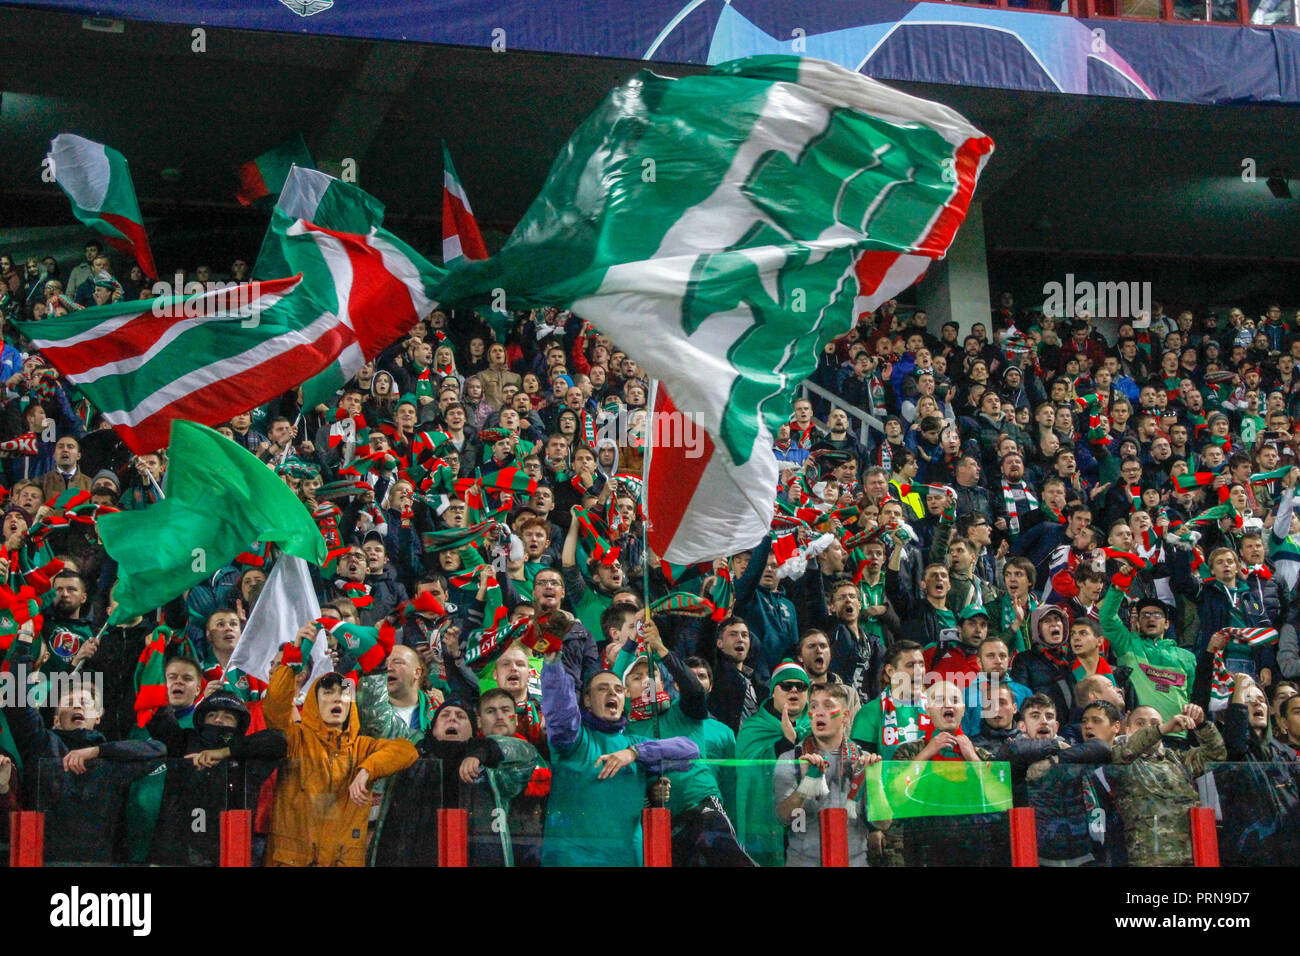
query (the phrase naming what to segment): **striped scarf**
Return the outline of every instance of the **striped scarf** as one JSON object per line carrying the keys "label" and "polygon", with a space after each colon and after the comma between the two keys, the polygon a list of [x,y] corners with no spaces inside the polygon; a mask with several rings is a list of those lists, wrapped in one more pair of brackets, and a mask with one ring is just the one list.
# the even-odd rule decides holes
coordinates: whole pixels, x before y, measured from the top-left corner
{"label": "striped scarf", "polygon": [[[1112,668],[1104,657],[1099,657],[1094,675],[1107,677],[1113,685],[1117,683]],[[1077,658],[1070,671],[1076,684],[1089,676],[1082,660]]]}
{"label": "striped scarf", "polygon": [[[1235,689],[1235,680],[1226,665],[1226,648],[1215,653],[1211,695],[1212,703],[1222,706],[1229,700]],[[1279,639],[1279,632],[1271,626],[1249,628],[1226,628],[1230,645],[1237,645],[1252,648],[1276,643]]]}
{"label": "striped scarf", "polygon": [[[854,812],[858,794],[865,777],[866,766],[864,753],[860,746],[853,742],[846,732],[838,752],[841,778],[848,782],[848,790],[846,805],[850,810],[850,817],[855,816]],[[810,734],[801,742],[800,751],[801,756],[809,756],[818,753],[820,749],[815,737]]]}
{"label": "striped scarf", "polygon": [[1009,534],[1018,535],[1020,531],[1020,514],[1018,502],[1024,501],[1024,513],[1028,514],[1038,505],[1038,501],[1023,481],[1018,482],[1015,487],[1003,479],[1002,484],[1003,499],[1006,511]]}

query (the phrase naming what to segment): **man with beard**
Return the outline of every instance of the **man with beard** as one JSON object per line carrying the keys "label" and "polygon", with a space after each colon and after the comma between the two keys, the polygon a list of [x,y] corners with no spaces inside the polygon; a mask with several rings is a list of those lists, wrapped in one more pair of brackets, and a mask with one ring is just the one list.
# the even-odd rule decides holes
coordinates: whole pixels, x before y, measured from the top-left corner
{"label": "man with beard", "polygon": [[251,718],[245,703],[234,693],[221,689],[207,696],[191,713],[176,704],[185,697],[173,692],[175,670],[198,669],[190,660],[174,657],[167,665],[170,705],[159,709],[146,727],[150,736],[166,745],[169,761],[165,784],[148,862],[155,865],[217,866],[220,860],[220,827],[210,826],[194,829],[194,810],[203,810],[208,821],[218,821],[222,810],[254,809],[262,786],[286,754],[286,739],[281,731],[269,729],[247,734]]}
{"label": "man with beard", "polygon": [[[1132,631],[1120,620],[1119,609],[1133,578],[1131,565],[1121,561],[1121,570],[1114,575],[1111,587],[1102,599],[1099,614],[1103,636],[1108,640],[1119,664],[1131,668],[1130,679],[1138,704],[1153,708],[1164,722],[1182,713],[1190,698],[1190,691],[1196,669],[1196,657],[1167,636],[1169,624],[1169,607],[1157,598],[1143,598],[1137,602],[1137,632]],[[1185,728],[1180,725],[1171,728],[1172,734],[1181,741],[1186,739]]]}
{"label": "man with beard", "polygon": [[940,676],[957,678],[960,686],[966,686],[980,670],[977,651],[982,641],[988,636],[989,612],[981,605],[967,605],[957,616],[959,622],[956,642],[940,642],[927,649],[927,668]]}
{"label": "man with beard", "polygon": [[773,762],[810,732],[810,724],[807,709],[810,685],[807,675],[795,661],[783,661],[773,670],[771,694],[745,723],[737,737],[737,758],[743,762],[737,771],[736,827],[744,849],[759,866],[783,866],[785,861],[783,828],[774,813]]}
{"label": "man with beard", "polygon": [[[575,684],[584,683],[601,669],[600,659],[592,633],[582,622],[572,618],[572,622],[564,637],[564,646],[561,653],[564,664]],[[534,579],[533,602],[538,617],[561,609],[567,590],[564,577],[559,569],[545,568],[537,573]],[[599,613],[597,619],[597,633],[599,633]]]}
{"label": "man with beard", "polygon": [[[163,744],[153,740],[110,741],[96,729],[103,715],[91,681],[83,681],[60,695],[52,729],[47,727],[36,707],[4,706],[0,712],[7,723],[24,770],[24,791],[30,795],[28,806],[41,806],[46,814],[45,861],[109,864],[115,860],[117,843],[123,831],[123,812],[131,784],[153,772],[166,751]],[[29,621],[21,626],[15,640],[30,661],[34,631]]]}
{"label": "man with beard", "polygon": [[[698,744],[682,736],[653,741],[627,732],[626,689],[616,673],[601,670],[586,683],[580,701],[574,681],[554,650],[544,655],[542,706],[552,761],[552,785],[543,850],[543,866],[638,866],[642,859],[641,812],[648,795],[652,776],[660,775],[673,764],[700,758]],[[547,632],[563,632],[561,623],[547,627]]]}
{"label": "man with beard", "polygon": [[1039,503],[1034,491],[1024,479],[1025,475],[1022,455],[1017,452],[1010,452],[1001,457],[1001,478],[999,484],[1001,493],[994,496],[991,505],[995,520],[994,524],[1015,547],[1019,538],[1023,524],[1031,513],[1038,509]]}
{"label": "man with beard", "polygon": [[829,640],[825,632],[814,628],[805,631],[801,637],[797,649],[796,658],[814,683],[825,683],[838,679],[830,674],[831,652]]}
{"label": "man with beard", "polygon": [[41,639],[50,651],[48,670],[69,672],[81,658],[93,655],[98,648],[93,638],[97,630],[90,616],[84,579],[77,571],[64,570],[54,576],[53,587],[56,595],[52,609],[44,615]]}

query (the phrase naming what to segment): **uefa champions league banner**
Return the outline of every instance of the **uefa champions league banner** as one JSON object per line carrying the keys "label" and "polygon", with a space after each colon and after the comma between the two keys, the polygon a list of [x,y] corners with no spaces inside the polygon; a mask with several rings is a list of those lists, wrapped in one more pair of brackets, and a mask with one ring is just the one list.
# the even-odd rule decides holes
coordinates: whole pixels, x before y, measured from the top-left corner
{"label": "uefa champions league banner", "polygon": [[879,79],[1033,91],[1099,95],[1207,104],[1300,102],[1300,30],[1075,19],[1063,16],[944,3],[914,3],[903,0],[627,0],[516,0],[490,4],[477,0],[242,0],[237,4],[189,0],[0,0],[0,5],[37,7],[89,16],[378,40],[410,41],[470,47],[710,65],[750,55],[784,53],[822,58]]}

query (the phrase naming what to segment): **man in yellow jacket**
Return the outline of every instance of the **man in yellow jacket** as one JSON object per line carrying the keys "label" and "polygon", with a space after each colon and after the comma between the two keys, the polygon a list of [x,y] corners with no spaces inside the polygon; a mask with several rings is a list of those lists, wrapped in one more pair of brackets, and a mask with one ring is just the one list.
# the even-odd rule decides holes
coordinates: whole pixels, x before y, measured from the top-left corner
{"label": "man in yellow jacket", "polygon": [[288,745],[287,761],[278,774],[267,853],[268,866],[364,866],[371,798],[369,782],[403,771],[417,760],[417,750],[408,739],[377,739],[361,735],[353,682],[333,672],[322,675],[307,692],[299,721],[294,721],[295,671],[283,664],[274,673],[262,707],[268,726],[285,733]]}

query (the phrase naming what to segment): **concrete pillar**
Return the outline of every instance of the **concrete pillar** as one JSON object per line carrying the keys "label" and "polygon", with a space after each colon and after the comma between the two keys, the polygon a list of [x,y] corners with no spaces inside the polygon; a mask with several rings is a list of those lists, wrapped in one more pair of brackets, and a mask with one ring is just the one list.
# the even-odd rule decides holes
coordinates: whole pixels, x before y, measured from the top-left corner
{"label": "concrete pillar", "polygon": [[959,342],[976,322],[989,323],[991,307],[981,202],[972,201],[965,222],[958,231],[945,259],[933,262],[917,288],[918,305],[927,311],[928,330],[937,337],[943,325],[949,321],[959,322]]}

